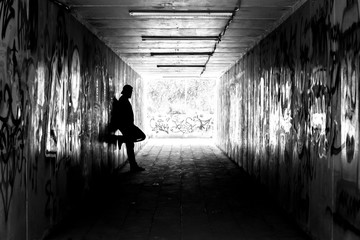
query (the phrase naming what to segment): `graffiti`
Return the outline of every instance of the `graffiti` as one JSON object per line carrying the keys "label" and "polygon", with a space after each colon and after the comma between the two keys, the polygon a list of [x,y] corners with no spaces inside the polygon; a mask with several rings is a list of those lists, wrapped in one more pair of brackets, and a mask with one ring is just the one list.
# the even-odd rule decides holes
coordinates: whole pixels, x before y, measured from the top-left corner
{"label": "graffiti", "polygon": [[[34,220],[50,224],[44,228],[52,227],[58,220],[59,212],[68,206],[60,204],[60,199],[68,199],[70,204],[75,200],[73,196],[78,197],[82,196],[83,191],[91,187],[93,166],[102,163],[112,166],[112,161],[124,163],[126,155],[121,152],[116,155],[112,152],[97,148],[98,143],[93,141],[99,130],[95,125],[106,123],[109,109],[109,91],[115,92],[125,81],[137,87],[137,93],[142,93],[142,85],[136,82],[139,76],[94,36],[76,23],[77,29],[68,28],[75,20],[49,2],[34,0],[0,0],[1,39],[0,44],[0,201],[1,229],[6,229],[5,233],[1,231],[0,238],[22,239],[26,231],[25,224],[17,224],[21,222],[26,223]],[[141,107],[143,105],[142,94],[138,94],[134,107],[138,120],[139,126],[143,127]],[[31,229],[31,234],[41,236],[42,229]],[[27,206],[36,206],[36,209],[26,213]],[[101,121],[94,121],[95,112],[100,115]],[[16,228],[21,234],[20,238],[16,232],[6,230]],[[107,82],[111,75],[112,83]],[[33,212],[41,213],[34,216]],[[40,203],[34,204],[34,199]],[[206,123],[201,124],[206,128]]]}
{"label": "graffiti", "polygon": [[[15,180],[18,174],[20,175],[20,184],[26,185],[25,171],[22,171],[26,161],[25,151],[24,136],[26,129],[22,123],[26,119],[25,112],[27,103],[24,98],[24,91],[22,87],[19,74],[15,74],[15,81],[12,87],[6,83],[2,86],[4,90],[0,91],[2,110],[0,117],[1,128],[0,133],[0,173],[1,178],[0,185],[0,192],[2,197],[5,213],[5,221],[8,218],[11,201],[14,189]],[[18,72],[18,67],[16,57],[15,55],[11,55],[13,59],[12,64],[14,67],[14,72]]]}
{"label": "graffiti", "polygon": [[2,25],[1,23],[2,28],[1,35],[2,39],[4,39],[6,35],[8,27],[9,24],[11,20],[15,18],[15,9],[13,8],[14,0],[2,0],[0,3],[0,16],[3,18],[1,19]]}
{"label": "graffiti", "polygon": [[77,48],[75,48],[72,55],[71,68],[71,80],[70,78],[71,84],[71,101],[73,110],[76,111],[78,108],[79,103],[80,85],[80,62],[79,53]]}
{"label": "graffiti", "polygon": [[65,61],[65,57],[67,57],[67,53],[69,45],[68,37],[67,33],[65,17],[64,12],[59,12],[59,14],[57,18],[56,31],[57,36],[56,39],[56,50],[58,51],[57,56],[59,59],[57,67],[58,67],[58,72],[60,73],[61,72],[63,67],[67,66],[66,62]]}
{"label": "graffiti", "polygon": [[73,161],[78,163],[80,156],[80,143],[81,127],[82,115],[78,113],[81,111],[79,104],[80,105],[81,80],[80,63],[79,51],[76,45],[73,49],[70,66],[70,83],[69,90],[70,94],[69,103],[67,129],[68,132],[67,137],[68,154],[71,154],[73,157]]}
{"label": "graffiti", "polygon": [[59,92],[60,88],[59,78],[57,70],[58,61],[57,52],[56,53],[53,57],[50,70],[51,74],[50,80],[51,79],[50,91],[47,93],[50,94],[49,99],[49,103],[51,104],[49,110],[49,118],[47,130],[47,135],[46,152],[49,153],[56,153],[57,151],[57,138],[58,130],[57,121],[58,108],[57,103],[59,102],[58,97]]}
{"label": "graffiti", "polygon": [[[352,185],[347,187],[338,187],[336,198],[337,212],[346,220],[360,230],[359,165],[359,100],[360,48],[360,8],[358,0],[338,1],[325,1],[309,1],[285,23],[263,40],[247,54],[219,80],[218,115],[218,145],[232,158],[237,161],[245,156],[260,155],[257,163],[261,169],[258,178],[267,185],[278,189],[276,197],[291,196],[289,210],[294,212],[300,222],[311,229],[310,222],[316,219],[315,215],[323,217],[321,210],[314,209],[311,205],[320,200],[325,206],[331,206],[335,199],[330,186],[326,188],[319,187],[329,183],[331,178],[334,184],[345,180]],[[244,94],[237,96],[233,93],[232,79],[238,68],[245,72],[245,76],[254,76],[251,82],[243,81]],[[236,109],[236,103],[241,107],[241,116],[237,118]],[[249,93],[260,99],[253,104]],[[239,147],[233,137],[241,136],[238,141]],[[252,149],[253,143],[263,143]],[[244,164],[239,163],[244,169],[248,170]],[[258,87],[258,82],[264,86]],[[239,123],[239,130],[235,127]],[[242,116],[248,116],[246,120]],[[327,236],[323,239],[331,239]]]}
{"label": "graffiti", "polygon": [[150,120],[150,126],[152,131],[157,133],[162,132],[167,133],[165,134],[178,133],[185,134],[197,132],[207,132],[211,130],[213,125],[213,121],[211,117],[204,118],[198,115],[191,117],[179,115],[171,115],[173,116],[161,117],[157,118],[153,117]]}
{"label": "graffiti", "polygon": [[18,7],[17,27],[19,47],[22,50],[28,50],[35,51],[37,46],[37,31],[38,27],[37,22],[37,17],[38,5],[37,1],[32,1],[28,6],[24,0],[19,0]]}
{"label": "graffiti", "polygon": [[[0,171],[0,192],[5,214],[5,221],[7,221],[9,213],[16,179],[20,187],[26,187],[26,177],[25,164],[27,161],[27,147],[25,144],[25,138],[27,137],[29,122],[29,108],[30,108],[28,83],[32,82],[33,72],[33,62],[31,58],[18,60],[19,51],[14,40],[11,44],[12,46],[4,47],[3,45],[0,49],[1,55],[0,62],[0,66],[2,73],[0,81]],[[3,1],[0,10],[1,13],[9,13],[7,16],[13,17],[8,11],[12,12]]]}
{"label": "graffiti", "polygon": [[190,117],[184,118],[186,119],[181,119],[177,116],[171,120],[173,124],[170,127],[170,131],[174,133],[181,133],[183,134],[190,133],[194,132],[195,124],[192,118]]}
{"label": "graffiti", "polygon": [[[295,25],[291,27],[289,32],[288,31],[284,31],[281,33],[280,42],[281,49],[286,51],[277,52],[277,56],[278,55],[282,57],[276,57],[275,60],[280,62],[275,62],[275,66],[280,66],[280,63],[287,68],[289,68],[292,72],[294,69],[295,63],[293,46],[296,46],[297,36],[296,38],[297,28],[297,24],[295,24]],[[288,35],[289,34],[289,36],[285,36]]]}
{"label": "graffiti", "polygon": [[329,39],[331,27],[330,24],[330,16],[327,11],[329,10],[327,1],[323,1],[326,2],[324,6],[320,8],[316,8],[316,11],[310,21],[310,28],[313,43],[311,47],[311,61],[315,64],[317,63],[325,65],[328,51],[329,51]]}
{"label": "graffiti", "polygon": [[56,153],[60,156],[65,149],[62,145],[64,144],[67,113],[67,109],[68,105],[66,104],[67,98],[68,70],[68,65],[65,60],[67,56],[68,38],[66,32],[64,15],[60,13],[57,18],[56,41],[55,48],[47,67],[50,69],[50,81],[48,94],[49,112],[49,117],[46,135],[46,152],[52,155]]}
{"label": "graffiti", "polygon": [[[23,173],[24,174],[23,170],[26,160],[24,153],[24,146],[23,133],[21,129],[17,127],[10,127],[4,123],[0,131],[0,174],[1,178],[0,185],[0,191],[3,202],[5,214],[5,220],[7,220],[9,212],[10,206],[11,201],[14,189],[14,185],[17,174]],[[25,176],[21,175],[21,179],[20,182],[26,181]]]}
{"label": "graffiti", "polygon": [[331,141],[332,143],[330,152],[331,156],[335,156],[340,154],[345,147],[345,144],[337,144],[338,134],[339,130],[338,129],[338,124],[334,121],[332,130],[333,132],[333,136]]}
{"label": "graffiti", "polygon": [[151,118],[150,123],[151,130],[157,132],[155,133],[164,132],[168,134],[169,134],[169,126],[168,121],[169,123],[170,118],[163,119],[159,119],[155,120],[155,118]]}
{"label": "graffiti", "polygon": [[344,134],[347,134],[342,136],[342,142],[346,142],[346,154],[347,162],[351,163],[354,157],[354,150],[356,143],[354,139],[356,135],[356,125],[358,120],[356,110],[356,103],[358,91],[357,90],[357,79],[356,68],[358,68],[358,61],[355,62],[354,57],[351,57],[352,60],[348,60],[342,64],[341,73],[342,84],[343,91],[342,104],[345,108],[342,108],[342,122],[346,124],[343,125],[345,129]]}
{"label": "graffiti", "polygon": [[200,118],[197,114],[193,119],[194,122],[199,121],[195,124],[197,124],[197,128],[202,131],[209,131],[212,127],[213,122],[212,118],[210,118],[204,119]]}
{"label": "graffiti", "polygon": [[30,97],[32,109],[31,122],[31,138],[33,139],[33,143],[30,148],[31,153],[32,157],[30,158],[29,167],[29,180],[31,184],[31,189],[35,192],[37,192],[37,186],[38,188],[37,180],[37,176],[38,170],[39,160],[42,150],[43,128],[44,116],[45,90],[45,82],[46,74],[47,70],[44,64],[39,64],[36,72],[33,66],[33,77],[30,71],[29,78],[28,76],[30,82],[33,82],[31,90],[31,97]]}
{"label": "graffiti", "polygon": [[309,103],[311,134],[311,140],[314,148],[319,158],[326,158],[328,150],[329,147],[326,129],[327,127],[327,122],[328,106],[330,106],[330,100],[326,81],[327,77],[327,72],[325,68],[321,66],[314,68],[310,78],[311,82],[309,89]]}

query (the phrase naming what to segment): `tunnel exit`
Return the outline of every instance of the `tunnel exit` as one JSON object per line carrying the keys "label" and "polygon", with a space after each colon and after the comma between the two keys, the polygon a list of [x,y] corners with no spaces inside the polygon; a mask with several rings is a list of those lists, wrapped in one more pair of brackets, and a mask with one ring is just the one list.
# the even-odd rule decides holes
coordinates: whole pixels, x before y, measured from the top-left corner
{"label": "tunnel exit", "polygon": [[212,138],[214,131],[214,114],[215,104],[214,100],[215,92],[215,81],[211,79],[188,78],[187,77],[174,79],[159,79],[148,81],[145,80],[146,116],[145,124],[147,132],[150,137],[157,138]]}
{"label": "tunnel exit", "polygon": [[[44,238],[83,206],[94,201],[96,207],[85,210],[101,225],[87,237],[88,229],[81,239],[93,239],[92,233],[101,235],[95,239],[122,239],[204,239],[296,239],[277,229],[285,222],[261,212],[267,191],[279,207],[313,240],[360,240],[360,0],[152,0],[0,0],[1,35],[0,42],[0,240],[38,240]],[[118,111],[119,117],[116,131],[112,127],[116,96],[125,97],[121,100],[127,111]],[[141,230],[148,228],[143,237],[133,238],[141,232],[131,232],[137,219]],[[147,139],[141,133],[132,139],[131,133],[136,127],[146,133]],[[82,215],[88,227],[95,226],[86,215]],[[131,168],[135,155],[140,167]],[[247,180],[257,182],[248,188]],[[266,225],[257,224],[265,219]],[[256,204],[251,210],[246,206]]]}

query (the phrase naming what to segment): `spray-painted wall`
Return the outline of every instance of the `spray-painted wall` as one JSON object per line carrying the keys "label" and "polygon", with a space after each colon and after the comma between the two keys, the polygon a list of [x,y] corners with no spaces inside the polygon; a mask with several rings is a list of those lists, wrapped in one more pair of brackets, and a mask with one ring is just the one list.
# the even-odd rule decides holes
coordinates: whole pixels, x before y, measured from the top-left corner
{"label": "spray-painted wall", "polygon": [[66,214],[66,210],[80,200],[83,194],[92,189],[103,175],[123,164],[125,159],[124,146],[121,150],[100,140],[107,131],[112,98],[115,92],[120,92],[125,83],[133,85],[135,89],[132,100],[135,113],[136,124],[142,127],[142,81],[137,74],[85,28],[64,10],[46,0],[5,0],[0,2],[0,179],[0,239],[7,240],[39,239]]}
{"label": "spray-painted wall", "polygon": [[254,177],[267,186],[282,207],[292,214],[301,227],[316,239],[360,239],[360,191],[359,116],[360,46],[360,0],[339,1],[335,0],[312,0],[307,2],[288,19],[252,49],[231,69],[218,81],[217,143],[229,156]]}

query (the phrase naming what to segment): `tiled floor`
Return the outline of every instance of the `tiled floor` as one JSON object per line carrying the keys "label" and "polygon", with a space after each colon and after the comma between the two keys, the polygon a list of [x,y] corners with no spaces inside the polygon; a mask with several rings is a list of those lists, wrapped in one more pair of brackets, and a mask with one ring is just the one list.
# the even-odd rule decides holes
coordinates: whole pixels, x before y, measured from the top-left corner
{"label": "tiled floor", "polygon": [[151,140],[137,156],[139,164],[146,168],[145,172],[133,174],[129,173],[129,169],[126,165],[117,176],[113,178],[107,189],[112,191],[103,191],[95,201],[85,207],[65,223],[50,239],[55,240],[76,240],[167,239],[225,240],[229,239],[250,240],[294,240],[307,239],[271,202],[267,196],[232,162],[218,149],[214,145],[211,140],[203,139],[168,139],[164,140]]}

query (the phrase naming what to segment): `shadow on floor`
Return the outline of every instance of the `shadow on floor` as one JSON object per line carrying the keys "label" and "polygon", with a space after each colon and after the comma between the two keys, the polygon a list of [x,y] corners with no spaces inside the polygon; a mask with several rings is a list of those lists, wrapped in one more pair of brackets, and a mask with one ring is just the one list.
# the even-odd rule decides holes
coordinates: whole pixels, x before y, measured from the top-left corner
{"label": "shadow on floor", "polygon": [[293,240],[308,239],[293,223],[270,199],[265,190],[251,179],[245,172],[226,157],[214,146],[210,140],[174,140],[163,139],[161,140],[151,140],[137,156],[138,162],[145,167],[146,171],[134,174],[129,172],[128,165],[106,179],[95,192],[90,195],[47,239],[55,240],[124,239],[219,239],[226,240],[231,239],[282,240],[289,239]]}

